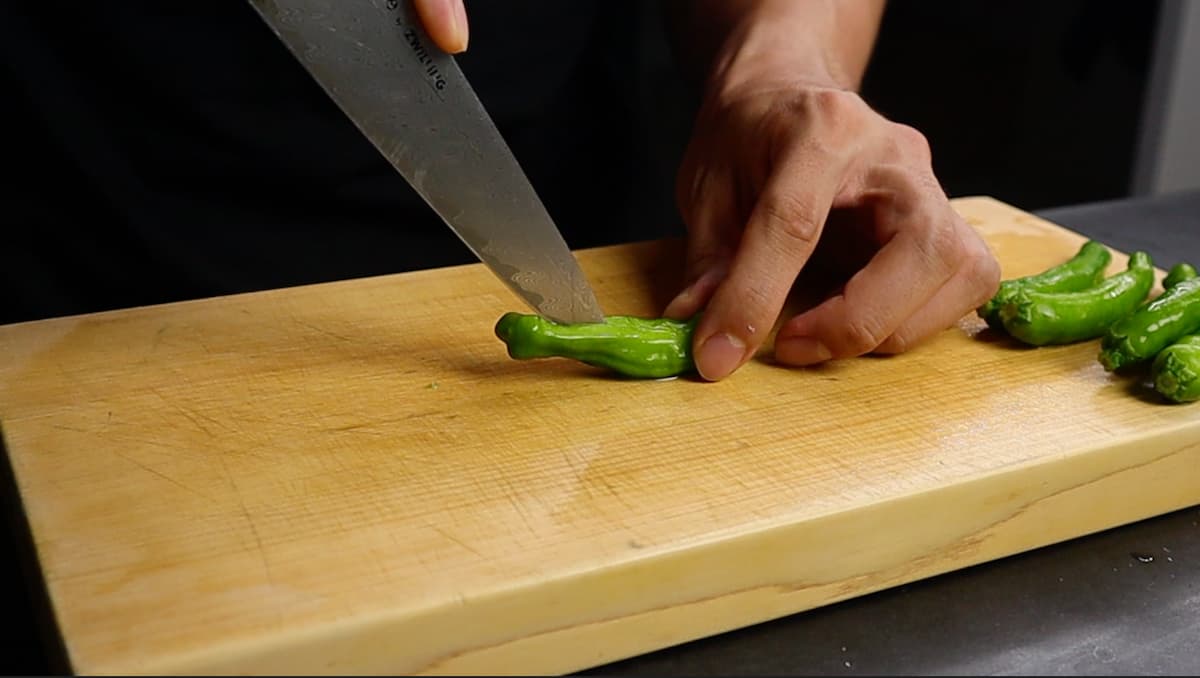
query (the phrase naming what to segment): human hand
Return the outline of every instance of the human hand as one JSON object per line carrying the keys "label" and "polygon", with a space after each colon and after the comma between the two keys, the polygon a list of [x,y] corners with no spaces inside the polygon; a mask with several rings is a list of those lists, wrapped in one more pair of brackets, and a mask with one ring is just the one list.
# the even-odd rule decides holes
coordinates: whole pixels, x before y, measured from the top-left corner
{"label": "human hand", "polygon": [[462,52],[467,49],[469,35],[467,18],[463,0],[414,0],[414,5],[422,24],[434,42],[441,49],[451,54]]}
{"label": "human hand", "polygon": [[[821,81],[801,81],[762,70],[737,82],[711,87],[700,112],[677,179],[677,201],[689,233],[684,290],[663,311],[668,317],[683,318],[705,309],[695,334],[695,357],[699,373],[709,381],[725,378],[752,357],[772,330],[800,270],[810,263],[837,270],[848,277],[839,291],[813,308],[787,320],[780,327],[774,346],[774,358],[783,364],[804,365],[870,353],[901,353],[949,326],[991,297],[999,283],[1000,268],[981,237],[954,211],[934,175],[928,142],[917,130],[888,120],[870,108],[856,92]],[[810,261],[820,241],[820,261]]]}

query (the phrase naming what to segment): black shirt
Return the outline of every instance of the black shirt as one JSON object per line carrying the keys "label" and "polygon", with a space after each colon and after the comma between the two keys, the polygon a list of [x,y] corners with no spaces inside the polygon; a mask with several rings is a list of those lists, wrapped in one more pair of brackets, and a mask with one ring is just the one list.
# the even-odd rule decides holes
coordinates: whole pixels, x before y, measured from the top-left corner
{"label": "black shirt", "polygon": [[[0,82],[8,104],[12,179],[4,181],[5,254],[0,271],[0,323],[470,262],[474,258],[332,102],[244,0],[180,3],[125,0],[114,3],[5,3],[0,12]],[[620,49],[630,47],[629,6],[623,3],[507,1],[469,4],[471,47],[457,59],[572,248],[655,236],[631,219],[648,151],[639,145],[628,72],[637,66]]]}

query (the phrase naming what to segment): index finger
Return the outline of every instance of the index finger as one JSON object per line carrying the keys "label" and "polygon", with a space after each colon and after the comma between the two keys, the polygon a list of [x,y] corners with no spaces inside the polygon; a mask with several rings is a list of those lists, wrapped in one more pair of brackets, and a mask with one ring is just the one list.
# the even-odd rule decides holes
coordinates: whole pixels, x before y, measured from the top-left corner
{"label": "index finger", "polygon": [[822,150],[797,145],[784,154],[767,181],[752,212],[726,277],[717,288],[704,311],[695,333],[694,354],[698,372],[707,380],[723,379],[737,369],[756,352],[774,325],[794,281],[816,247],[833,200],[845,174],[847,161]]}
{"label": "index finger", "polygon": [[912,182],[898,175],[884,199],[893,203],[878,211],[889,223],[884,226],[894,234],[863,268],[852,276],[841,293],[791,320],[781,328],[776,338],[776,355],[786,362],[800,364],[831,358],[851,357],[875,350],[935,296],[956,273],[966,248],[955,227],[952,210],[948,205],[939,208],[935,196],[925,194]]}
{"label": "index finger", "polygon": [[438,47],[450,54],[460,53],[467,49],[469,33],[465,7],[462,0],[414,0],[414,6],[423,26],[430,37]]}

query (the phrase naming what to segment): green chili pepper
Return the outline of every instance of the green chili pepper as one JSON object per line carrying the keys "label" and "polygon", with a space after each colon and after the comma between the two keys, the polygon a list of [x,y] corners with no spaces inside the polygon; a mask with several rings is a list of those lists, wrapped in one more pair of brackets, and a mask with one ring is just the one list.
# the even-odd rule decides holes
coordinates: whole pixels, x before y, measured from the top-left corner
{"label": "green chili pepper", "polygon": [[1043,292],[1070,292],[1083,290],[1100,282],[1111,261],[1111,252],[1098,241],[1087,240],[1070,260],[1037,274],[1002,281],[997,291],[990,300],[977,309],[977,313],[994,331],[1003,329],[1000,311],[1021,289]]}
{"label": "green chili pepper", "polygon": [[1200,400],[1200,334],[1190,334],[1182,337],[1158,353],[1152,364],[1151,372],[1155,388],[1161,394],[1168,399],[1180,403]]}
{"label": "green chili pepper", "polygon": [[663,318],[643,318],[631,316],[610,316],[600,323],[559,323],[538,315],[509,312],[501,317],[495,327],[495,333],[507,346],[509,356],[515,359],[530,359],[552,357],[564,357],[636,378],[662,378],[675,376],[693,370],[692,339],[698,315],[686,321]]}
{"label": "green chili pepper", "polygon": [[1197,270],[1190,264],[1185,262],[1181,262],[1174,265],[1163,279],[1163,289],[1168,289],[1185,280],[1197,277]]}
{"label": "green chili pepper", "polygon": [[1149,293],[1154,281],[1154,271],[1151,258],[1146,252],[1135,252],[1130,257],[1126,270],[1115,274],[1086,290],[1071,292],[1042,292],[1029,289],[1021,289],[1002,307],[1000,315],[1005,330],[1020,341],[1037,346],[1078,342],[1102,336],[1111,325],[1133,312]]}
{"label": "green chili pepper", "polygon": [[1112,325],[1102,339],[1099,360],[1107,371],[1113,371],[1129,365],[1152,359],[1163,349],[1185,335],[1200,332],[1200,276],[1177,282],[1158,297]]}

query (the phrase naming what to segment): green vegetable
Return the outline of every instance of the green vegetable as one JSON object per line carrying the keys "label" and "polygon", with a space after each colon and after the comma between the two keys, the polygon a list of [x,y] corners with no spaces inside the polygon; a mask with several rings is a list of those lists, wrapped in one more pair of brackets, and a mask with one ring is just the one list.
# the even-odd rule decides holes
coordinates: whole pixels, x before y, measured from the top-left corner
{"label": "green vegetable", "polygon": [[977,314],[994,330],[1004,329],[999,311],[1022,289],[1043,292],[1070,292],[1083,290],[1100,282],[1111,261],[1111,253],[1106,247],[1098,242],[1090,240],[1085,242],[1073,257],[1067,261],[1038,274],[1002,281],[997,291],[990,300],[977,309]]}
{"label": "green vegetable", "polygon": [[1192,334],[1182,337],[1158,353],[1152,364],[1151,372],[1156,390],[1168,399],[1179,403],[1192,402],[1200,399],[1200,334]]}
{"label": "green vegetable", "polygon": [[1116,323],[1106,332],[1102,340],[1099,360],[1107,371],[1113,371],[1129,365],[1152,359],[1162,350],[1185,335],[1200,332],[1200,277],[1194,277],[1176,283],[1155,299]]}
{"label": "green vegetable", "polygon": [[1043,292],[1022,288],[1001,308],[1000,315],[1005,330],[1020,341],[1036,346],[1072,343],[1102,336],[1114,323],[1133,312],[1147,296],[1154,283],[1154,270],[1151,258],[1147,253],[1138,251],[1131,255],[1126,269],[1085,290],[1072,292]]}
{"label": "green vegetable", "polygon": [[1190,264],[1185,262],[1181,262],[1174,265],[1163,279],[1163,285],[1164,289],[1168,289],[1185,280],[1197,277],[1197,270]]}
{"label": "green vegetable", "polygon": [[507,346],[509,356],[520,360],[551,357],[564,357],[636,378],[662,378],[676,376],[694,369],[692,353],[692,339],[698,315],[686,321],[663,318],[643,318],[631,316],[609,316],[601,323],[558,323],[538,315],[509,312],[501,317],[495,327],[495,333]]}

